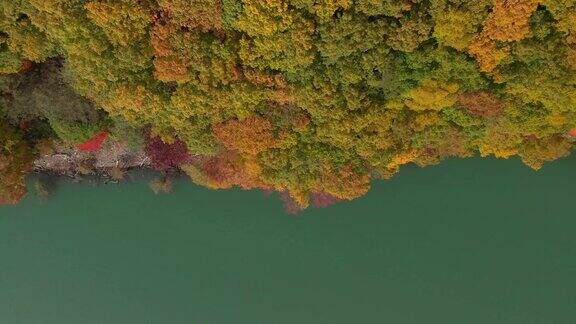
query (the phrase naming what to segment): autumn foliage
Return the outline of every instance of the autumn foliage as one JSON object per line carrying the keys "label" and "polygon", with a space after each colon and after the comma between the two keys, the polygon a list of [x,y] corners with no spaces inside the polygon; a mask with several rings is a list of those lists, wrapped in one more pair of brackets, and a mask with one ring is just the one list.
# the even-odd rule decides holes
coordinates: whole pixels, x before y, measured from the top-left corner
{"label": "autumn foliage", "polygon": [[[145,150],[155,168],[162,170],[181,169],[197,184],[219,189],[237,187],[278,191],[292,210],[364,196],[373,178],[390,178],[406,164],[431,165],[449,157],[492,156],[506,158],[517,155],[532,169],[571,153],[576,125],[576,8],[574,1],[545,0],[245,0],[0,0],[0,116],[6,125],[17,125],[23,120],[32,122],[26,138],[32,142],[46,138],[87,151],[96,151],[107,136],[97,131],[109,128],[111,138],[115,129],[145,130]],[[4,166],[20,163],[19,171],[29,169],[29,155],[16,158],[3,156]],[[19,172],[10,171],[12,182],[22,184]],[[22,195],[18,185],[10,190]]]}
{"label": "autumn foliage", "polygon": [[471,114],[479,116],[486,118],[491,118],[496,116],[502,113],[505,107],[503,102],[490,93],[485,91],[473,91],[462,93],[458,98],[458,104]]}
{"label": "autumn foliage", "polygon": [[17,129],[0,120],[0,204],[15,204],[26,194],[25,177],[27,173],[31,169],[32,165],[33,153],[31,147],[23,140],[22,135]]}
{"label": "autumn foliage", "polygon": [[90,139],[89,140],[78,145],[77,146],[79,150],[86,152],[94,152],[99,150],[108,136],[108,132],[106,130],[102,130],[96,134]]}
{"label": "autumn foliage", "polygon": [[214,125],[214,132],[219,141],[228,149],[237,151],[242,153],[255,155],[268,149],[274,147],[276,141],[272,132],[272,124],[267,120],[258,116],[253,116],[243,120],[231,120],[220,124]]}
{"label": "autumn foliage", "polygon": [[190,159],[190,156],[185,144],[179,140],[176,140],[171,143],[167,143],[157,136],[151,135],[148,138],[145,149],[148,156],[150,157],[153,167],[159,170],[164,171],[180,166]]}

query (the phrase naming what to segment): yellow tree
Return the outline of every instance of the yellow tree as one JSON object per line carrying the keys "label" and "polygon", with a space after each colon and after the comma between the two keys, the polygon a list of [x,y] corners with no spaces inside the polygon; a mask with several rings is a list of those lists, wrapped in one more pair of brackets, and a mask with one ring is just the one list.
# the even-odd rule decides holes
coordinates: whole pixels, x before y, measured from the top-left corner
{"label": "yellow tree", "polygon": [[414,4],[421,2],[420,0],[355,0],[357,10],[368,15],[376,16],[383,15],[395,17],[401,17],[404,13],[408,12],[412,8]]}
{"label": "yellow tree", "polygon": [[220,31],[222,28],[221,15],[222,17],[222,5],[220,0],[159,0],[158,2],[160,9],[167,13],[172,21],[177,25],[192,28],[197,28],[204,31]]}
{"label": "yellow tree", "polygon": [[406,106],[412,110],[418,111],[427,110],[440,110],[451,106],[455,104],[457,99],[456,94],[459,88],[457,84],[446,83],[433,80],[424,80],[418,87],[409,91],[404,95],[405,99],[404,102]]}
{"label": "yellow tree", "polygon": [[312,36],[315,28],[314,23],[308,19],[304,15],[290,7],[286,0],[244,0],[243,5],[243,10],[233,26],[238,30],[245,33],[248,37],[243,37],[240,43],[239,55],[245,64],[251,67],[264,68],[269,68],[295,74],[300,69],[304,69],[313,62],[315,53]]}
{"label": "yellow tree", "polygon": [[530,32],[529,20],[539,4],[537,0],[495,0],[492,12],[487,19],[484,25],[484,33],[492,40],[509,42],[522,40],[528,36]]}
{"label": "yellow tree", "polygon": [[352,5],[352,0],[290,0],[290,4],[298,8],[304,9],[311,13],[316,15],[320,21],[326,21],[331,19],[337,10],[342,10],[350,8]]}
{"label": "yellow tree", "polygon": [[141,41],[143,37],[148,35],[148,28],[151,24],[150,13],[151,6],[149,1],[140,1],[136,3],[132,1],[124,0],[99,0],[88,2],[85,6],[88,12],[88,17],[97,25],[102,29],[112,43],[125,46]]}
{"label": "yellow tree", "polygon": [[441,44],[452,47],[458,50],[463,51],[470,45],[476,34],[479,23],[478,18],[473,12],[456,9],[452,9],[440,12],[435,19],[435,23],[433,35],[436,40]]}

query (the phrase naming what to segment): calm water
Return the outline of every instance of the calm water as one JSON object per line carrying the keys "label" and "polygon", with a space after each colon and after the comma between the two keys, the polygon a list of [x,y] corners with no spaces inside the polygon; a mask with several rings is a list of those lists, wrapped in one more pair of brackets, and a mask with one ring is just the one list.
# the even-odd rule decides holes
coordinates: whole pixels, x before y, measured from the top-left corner
{"label": "calm water", "polygon": [[430,168],[407,167],[394,180],[376,183],[366,198],[320,210],[309,210],[296,217],[285,215],[279,201],[257,192],[231,191],[209,191],[183,182],[177,185],[172,195],[154,196],[145,183],[100,186],[64,185],[50,202],[43,204],[30,197],[17,207],[0,207],[0,324],[130,324],[229,323],[233,324],[414,323],[422,324],[576,323],[576,218],[575,211],[576,157],[554,162],[535,174],[515,160],[454,160]]}

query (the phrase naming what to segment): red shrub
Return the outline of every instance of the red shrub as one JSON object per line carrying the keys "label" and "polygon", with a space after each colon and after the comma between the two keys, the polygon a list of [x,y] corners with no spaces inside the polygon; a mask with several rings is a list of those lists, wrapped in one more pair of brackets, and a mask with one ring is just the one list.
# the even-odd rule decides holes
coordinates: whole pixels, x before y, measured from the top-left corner
{"label": "red shrub", "polygon": [[145,149],[146,153],[151,158],[152,166],[158,170],[163,171],[180,166],[190,160],[190,155],[187,146],[182,141],[178,140],[171,144],[164,143],[158,136],[153,136],[148,138]]}
{"label": "red shrub", "polygon": [[108,136],[108,132],[106,130],[102,130],[92,137],[92,138],[85,142],[78,145],[77,146],[78,149],[85,152],[95,152],[101,149],[102,146],[104,142]]}
{"label": "red shrub", "polygon": [[19,70],[18,69],[18,73],[23,74],[30,70],[34,65],[34,63],[32,61],[28,60],[24,60]]}

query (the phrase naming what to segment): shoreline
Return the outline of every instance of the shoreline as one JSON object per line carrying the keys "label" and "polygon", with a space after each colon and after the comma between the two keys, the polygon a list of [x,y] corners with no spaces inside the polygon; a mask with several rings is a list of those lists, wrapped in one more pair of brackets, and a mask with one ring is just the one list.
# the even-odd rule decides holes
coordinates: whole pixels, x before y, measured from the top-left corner
{"label": "shoreline", "polygon": [[114,173],[123,172],[135,169],[145,169],[151,166],[151,160],[144,151],[140,149],[136,150],[129,148],[126,144],[115,142],[106,144],[106,145],[96,152],[83,152],[77,148],[67,149],[58,149],[51,153],[42,155],[33,161],[33,172],[39,172],[62,176],[73,177],[94,174],[106,174],[111,175],[114,179]]}

